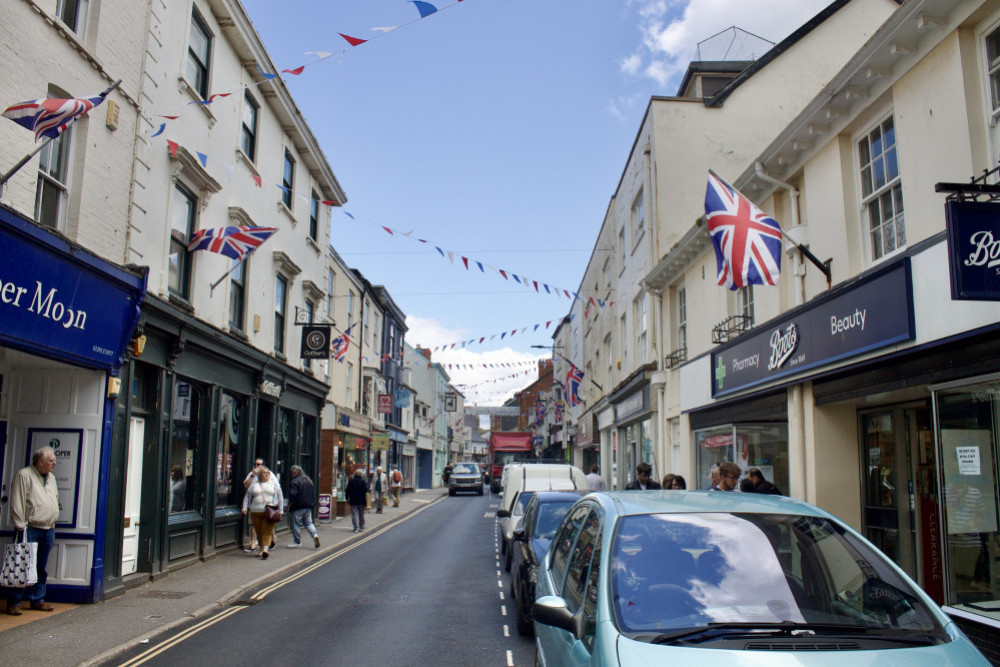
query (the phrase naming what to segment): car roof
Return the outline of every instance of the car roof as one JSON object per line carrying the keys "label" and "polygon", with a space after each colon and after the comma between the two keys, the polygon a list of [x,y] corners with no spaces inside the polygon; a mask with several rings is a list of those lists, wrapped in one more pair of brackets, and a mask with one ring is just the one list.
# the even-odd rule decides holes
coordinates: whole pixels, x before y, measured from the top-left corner
{"label": "car roof", "polygon": [[736,492],[708,491],[655,490],[651,491],[620,491],[591,493],[586,497],[596,497],[604,506],[613,506],[617,515],[637,515],[657,513],[727,512],[773,514],[786,514],[832,518],[830,514],[821,509],[803,501],[783,496]]}
{"label": "car roof", "polygon": [[565,501],[574,502],[583,496],[583,493],[578,491],[542,491],[538,492],[534,492],[538,499],[537,502],[541,503],[546,502],[558,502]]}

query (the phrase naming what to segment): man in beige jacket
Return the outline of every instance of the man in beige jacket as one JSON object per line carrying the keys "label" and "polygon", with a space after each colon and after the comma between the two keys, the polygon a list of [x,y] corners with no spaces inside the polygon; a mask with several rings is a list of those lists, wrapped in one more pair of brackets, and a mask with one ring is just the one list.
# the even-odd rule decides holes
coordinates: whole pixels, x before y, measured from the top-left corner
{"label": "man in beige jacket", "polygon": [[56,479],[53,471],[56,464],[55,452],[51,447],[45,446],[35,451],[32,457],[32,464],[18,471],[11,483],[10,504],[10,517],[15,526],[14,541],[21,541],[22,531],[27,532],[27,541],[37,543],[37,583],[25,589],[7,589],[7,613],[14,616],[21,615],[21,601],[26,598],[32,610],[50,612],[54,608],[44,601],[47,577],[46,566],[49,554],[54,544],[55,526],[59,513],[59,503]]}

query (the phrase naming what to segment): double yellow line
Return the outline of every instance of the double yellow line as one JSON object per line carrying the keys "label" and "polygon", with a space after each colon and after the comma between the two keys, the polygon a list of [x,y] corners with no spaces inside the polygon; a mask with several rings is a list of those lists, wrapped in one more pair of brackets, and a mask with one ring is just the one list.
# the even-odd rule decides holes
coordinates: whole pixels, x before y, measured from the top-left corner
{"label": "double yellow line", "polygon": [[[382,527],[362,539],[318,560],[293,574],[259,591],[249,598],[257,603],[274,591],[312,572],[406,521],[410,520],[436,503],[445,496],[415,510],[406,516]],[[247,608],[245,605],[239,605],[224,610],[186,629],[162,644],[155,646],[123,663],[118,667],[131,667],[143,664],[162,653],[178,645],[187,639],[221,621]]]}

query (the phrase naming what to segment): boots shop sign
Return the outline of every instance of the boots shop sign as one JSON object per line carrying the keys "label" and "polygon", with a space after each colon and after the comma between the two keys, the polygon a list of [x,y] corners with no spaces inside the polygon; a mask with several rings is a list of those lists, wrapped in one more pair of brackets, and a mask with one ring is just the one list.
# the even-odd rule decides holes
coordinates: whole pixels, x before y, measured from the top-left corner
{"label": "boots shop sign", "polygon": [[915,332],[910,261],[906,257],[883,270],[829,294],[785,316],[760,326],[712,355],[712,397],[724,396],[785,376],[826,365],[899,342],[913,339]]}
{"label": "boots shop sign", "polygon": [[39,227],[6,208],[0,208],[0,246],[3,250],[3,261],[0,265],[0,346],[10,346],[43,356],[114,372],[121,366],[125,349],[137,324],[145,291],[145,275],[141,277],[117,267]]}
{"label": "boots shop sign", "polygon": [[946,205],[947,236],[952,300],[1000,300],[1000,203],[949,201]]}

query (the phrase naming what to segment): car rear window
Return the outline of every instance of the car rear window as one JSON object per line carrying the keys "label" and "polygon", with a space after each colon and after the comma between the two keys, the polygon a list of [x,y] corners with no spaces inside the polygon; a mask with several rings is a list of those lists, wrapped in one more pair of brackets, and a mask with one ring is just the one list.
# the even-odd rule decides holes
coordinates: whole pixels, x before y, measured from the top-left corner
{"label": "car rear window", "polygon": [[474,465],[470,464],[457,464],[453,467],[452,472],[454,474],[475,474],[479,472],[478,468]]}

